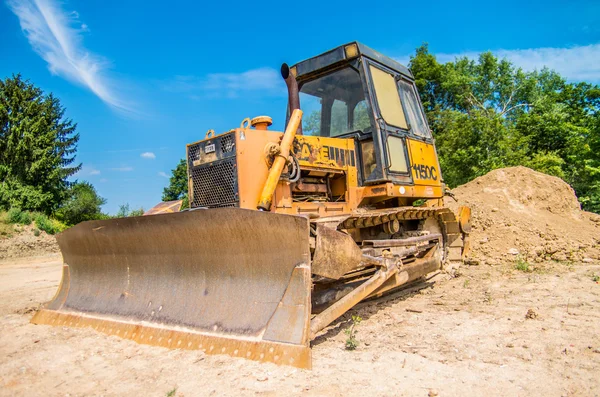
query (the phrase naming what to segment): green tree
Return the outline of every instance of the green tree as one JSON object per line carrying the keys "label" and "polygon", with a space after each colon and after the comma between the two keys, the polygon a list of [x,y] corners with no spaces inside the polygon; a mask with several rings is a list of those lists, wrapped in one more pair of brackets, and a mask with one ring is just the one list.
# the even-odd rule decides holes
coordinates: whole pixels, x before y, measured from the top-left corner
{"label": "green tree", "polygon": [[68,177],[74,175],[82,165],[73,165],[79,136],[76,132],[76,124],[64,117],[65,109],[57,98],[51,94],[45,95],[42,90],[36,87],[27,80],[23,80],[20,74],[0,81],[0,208],[16,207],[27,210],[41,211],[49,214],[56,210],[68,195]]}
{"label": "green tree", "polygon": [[[162,199],[163,201],[184,200],[184,204],[187,198],[188,192],[188,187],[187,164],[185,159],[181,159],[176,168],[172,170],[172,176],[170,177],[169,184],[163,191]],[[183,205],[185,207],[188,205]]]}
{"label": "green tree", "polygon": [[[336,101],[332,107],[331,118],[331,134],[334,135],[344,132],[348,132],[348,110],[345,103]],[[353,114],[354,118],[352,127],[350,125],[352,131],[360,130],[365,131],[371,127],[371,123],[366,102],[362,101],[357,104],[353,110]],[[321,109],[315,109],[303,119],[303,135],[319,136],[321,131]]]}
{"label": "green tree", "polygon": [[311,136],[319,136],[321,128],[321,110],[319,109],[311,112],[308,116],[303,118],[303,125],[302,129],[304,135]]}
{"label": "green tree", "polygon": [[109,217],[101,212],[101,206],[107,203],[105,199],[99,196],[94,186],[89,183],[90,182],[77,182],[71,185],[68,191],[68,197],[60,208],[56,212],[56,217],[65,224],[72,225],[85,221],[99,219],[105,219]]}
{"label": "green tree", "polygon": [[569,83],[557,73],[547,69],[525,72],[508,61],[499,59],[489,52],[483,53],[475,60],[464,57],[442,65],[424,44],[417,49],[409,64],[435,137],[445,182],[452,187],[467,182],[496,168],[518,165],[525,165],[542,172],[561,177],[575,189],[584,209],[600,212],[600,88],[587,83]]}

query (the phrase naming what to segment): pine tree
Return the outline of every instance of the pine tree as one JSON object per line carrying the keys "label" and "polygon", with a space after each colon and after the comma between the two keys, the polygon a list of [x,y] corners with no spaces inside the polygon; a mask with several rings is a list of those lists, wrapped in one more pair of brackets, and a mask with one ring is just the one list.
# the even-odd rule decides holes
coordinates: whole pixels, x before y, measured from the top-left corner
{"label": "pine tree", "polygon": [[74,165],[79,134],[75,132],[77,125],[70,119],[65,118],[65,108],[61,106],[60,101],[51,94],[45,96],[42,90],[25,80],[18,74],[0,81],[0,208],[17,207],[24,210],[41,211],[50,214],[66,199],[69,182],[66,180],[80,169],[81,165]]}

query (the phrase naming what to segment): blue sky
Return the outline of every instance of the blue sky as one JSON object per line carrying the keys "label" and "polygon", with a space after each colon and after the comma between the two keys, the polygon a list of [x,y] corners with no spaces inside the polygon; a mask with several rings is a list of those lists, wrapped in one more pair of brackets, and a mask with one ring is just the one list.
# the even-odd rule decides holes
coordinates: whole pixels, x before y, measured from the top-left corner
{"label": "blue sky", "polygon": [[159,202],[171,170],[185,154],[185,144],[201,139],[208,129],[223,131],[236,127],[243,118],[266,114],[274,118],[274,128],[283,129],[286,101],[285,87],[277,72],[282,62],[294,63],[349,41],[357,40],[405,63],[415,48],[425,41],[443,62],[460,55],[472,56],[482,51],[491,50],[528,70],[549,66],[573,81],[600,82],[600,2],[551,1],[487,2],[474,1],[451,4],[447,2],[303,2],[300,8],[280,2],[208,2],[7,0],[0,7],[0,79],[19,72],[47,92],[53,92],[67,109],[66,115],[76,121],[81,136],[77,158],[84,166],[76,178],[90,181],[107,201],[104,210],[114,214],[120,204],[129,203],[132,208],[149,208]]}

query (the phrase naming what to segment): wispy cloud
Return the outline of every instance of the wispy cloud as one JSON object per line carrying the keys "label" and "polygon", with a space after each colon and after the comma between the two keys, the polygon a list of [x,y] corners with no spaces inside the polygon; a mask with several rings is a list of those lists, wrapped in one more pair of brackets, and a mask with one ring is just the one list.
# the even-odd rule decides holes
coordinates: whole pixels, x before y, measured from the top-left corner
{"label": "wispy cloud", "polygon": [[89,175],[99,175],[102,173],[98,170],[94,169],[93,171],[92,169],[89,173]]}
{"label": "wispy cloud", "polygon": [[[596,82],[600,81],[600,44],[591,44],[593,45],[558,48],[547,47],[541,48],[506,50],[507,49],[491,50],[498,58],[505,58],[509,60],[519,67],[527,71],[539,70],[545,67],[552,69],[568,79],[574,81],[583,81]],[[481,52],[471,51],[460,53],[435,53],[438,61],[443,62],[453,61],[459,57],[464,57],[476,59]],[[403,57],[398,60],[404,64],[408,64],[410,57]]]}
{"label": "wispy cloud", "polygon": [[152,152],[144,152],[140,154],[140,157],[147,159],[155,159],[156,157],[156,155]]}
{"label": "wispy cloud", "polygon": [[172,92],[184,93],[188,93],[191,99],[198,99],[203,98],[201,94],[212,97],[217,96],[234,97],[238,97],[240,93],[252,91],[260,91],[264,94],[273,96],[284,95],[286,91],[285,85],[278,71],[272,68],[263,67],[263,68],[254,69],[239,73],[213,73],[202,77],[194,76],[185,76],[179,75],[170,80],[163,82],[162,86],[164,90]]}
{"label": "wispy cloud", "polygon": [[110,168],[112,169],[110,170],[121,172],[128,172],[133,171],[133,167],[127,166],[123,167]]}
{"label": "wispy cloud", "polygon": [[114,83],[106,76],[105,71],[109,66],[109,62],[101,56],[92,53],[83,46],[83,33],[89,31],[88,25],[80,22],[78,12],[67,12],[61,8],[61,3],[55,0],[7,0],[8,6],[19,19],[21,27],[33,49],[48,63],[48,67],[51,72],[86,87],[107,104],[120,111],[133,112],[132,107],[121,96],[114,87]]}
{"label": "wispy cloud", "polygon": [[162,171],[160,171],[159,173],[158,171],[158,176],[164,177],[165,178],[169,178],[169,175]]}

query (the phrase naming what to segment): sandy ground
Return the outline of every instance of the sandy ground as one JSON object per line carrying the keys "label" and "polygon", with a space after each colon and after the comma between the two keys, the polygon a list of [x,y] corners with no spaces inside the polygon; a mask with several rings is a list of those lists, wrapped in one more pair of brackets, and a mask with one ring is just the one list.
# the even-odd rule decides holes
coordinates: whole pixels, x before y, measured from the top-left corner
{"label": "sandy ground", "polygon": [[[550,264],[530,272],[515,271],[513,263],[461,267],[459,276],[451,278],[441,274],[416,288],[369,304],[362,304],[335,323],[313,342],[313,371],[308,371],[222,356],[209,356],[197,351],[170,350],[143,345],[98,333],[92,330],[31,325],[29,321],[38,306],[52,297],[60,280],[60,255],[0,261],[0,396],[117,396],[137,394],[148,396],[182,396],[295,395],[299,394],[331,396],[363,395],[388,396],[531,396],[600,396],[600,285],[591,279],[600,273],[600,264]],[[359,348],[354,351],[344,350],[350,314],[359,314],[364,319],[358,327]]]}

